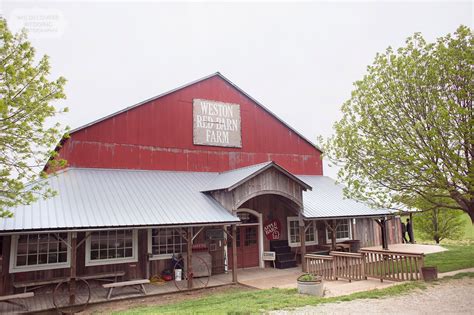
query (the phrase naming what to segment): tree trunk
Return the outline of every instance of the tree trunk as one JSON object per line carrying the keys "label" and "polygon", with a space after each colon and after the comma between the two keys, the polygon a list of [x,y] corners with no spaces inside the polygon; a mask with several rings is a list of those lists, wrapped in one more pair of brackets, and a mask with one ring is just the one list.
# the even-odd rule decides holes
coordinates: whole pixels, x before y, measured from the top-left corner
{"label": "tree trunk", "polygon": [[471,222],[474,226],[474,202],[473,205],[468,208],[467,212],[471,219]]}
{"label": "tree trunk", "polygon": [[436,207],[433,211],[433,217],[434,239],[437,245],[438,243],[439,245],[439,230],[438,213],[439,209],[437,208]]}

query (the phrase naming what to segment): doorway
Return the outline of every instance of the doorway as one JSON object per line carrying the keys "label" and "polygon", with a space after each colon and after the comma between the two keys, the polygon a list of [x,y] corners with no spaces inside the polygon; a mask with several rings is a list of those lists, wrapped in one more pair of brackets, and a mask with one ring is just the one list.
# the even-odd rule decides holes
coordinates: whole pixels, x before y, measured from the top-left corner
{"label": "doorway", "polygon": [[[238,215],[242,223],[241,225],[237,226],[236,235],[237,264],[237,268],[248,268],[260,266],[260,247],[259,245],[261,236],[260,233],[260,215],[254,211],[250,212],[245,210],[238,210]],[[228,263],[229,269],[233,269],[233,253],[232,242],[228,242]]]}

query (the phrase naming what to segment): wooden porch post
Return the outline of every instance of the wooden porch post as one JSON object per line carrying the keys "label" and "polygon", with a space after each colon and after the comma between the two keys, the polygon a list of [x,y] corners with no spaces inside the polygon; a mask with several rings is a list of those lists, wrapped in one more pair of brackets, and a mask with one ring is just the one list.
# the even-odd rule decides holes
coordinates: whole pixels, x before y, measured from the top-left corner
{"label": "wooden porch post", "polygon": [[331,226],[332,234],[331,232],[332,237],[331,240],[332,250],[335,250],[336,248],[336,236],[337,238],[336,231],[337,227],[336,226],[336,221],[334,218],[331,222]]}
{"label": "wooden porch post", "polygon": [[77,269],[76,271],[77,263],[77,234],[78,233],[75,232],[71,233],[71,257],[70,278],[71,278],[69,284],[69,301],[70,305],[74,305],[75,303],[76,291],[76,279]]}
{"label": "wooden porch post", "polygon": [[236,241],[237,233],[237,229],[236,224],[232,224],[232,259],[233,263],[232,272],[232,279],[233,283],[237,283],[237,239]]}
{"label": "wooden porch post", "polygon": [[414,227],[413,218],[413,214],[411,211],[409,215],[410,220],[412,233],[411,232],[412,242],[413,244],[416,243],[414,233],[413,234]]}
{"label": "wooden porch post", "polygon": [[305,223],[302,217],[301,213],[300,212],[299,219],[299,227],[300,245],[301,259],[302,271],[305,272],[306,272],[307,268],[306,267],[306,262],[305,257],[306,253],[305,234]]}
{"label": "wooden porch post", "polygon": [[375,220],[379,225],[381,229],[382,247],[384,250],[388,250],[388,246],[387,229],[387,222],[386,218],[382,218],[379,220]]}
{"label": "wooden porch post", "polygon": [[193,242],[192,227],[188,227],[187,232],[187,268],[186,272],[188,277],[187,281],[187,285],[188,289],[192,289],[193,287],[193,277],[192,256],[192,246]]}

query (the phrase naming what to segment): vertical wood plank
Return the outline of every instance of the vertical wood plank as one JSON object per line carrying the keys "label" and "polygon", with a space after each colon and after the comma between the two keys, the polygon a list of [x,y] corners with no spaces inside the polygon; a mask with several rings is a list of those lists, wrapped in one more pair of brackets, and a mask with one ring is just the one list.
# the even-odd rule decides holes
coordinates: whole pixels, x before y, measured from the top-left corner
{"label": "vertical wood plank", "polygon": [[192,237],[193,239],[192,227],[188,227],[187,232],[187,269],[189,270],[186,270],[188,278],[187,281],[187,285],[188,289],[192,289],[193,287],[193,277],[192,256],[192,246],[193,242]]}
{"label": "vertical wood plank", "polygon": [[236,237],[237,239],[237,235],[236,228],[237,230],[236,224],[233,224],[232,227],[232,258],[233,264],[232,275],[232,279],[233,283],[237,283],[237,242]]}
{"label": "vertical wood plank", "polygon": [[75,303],[76,291],[76,278],[77,256],[77,234],[78,233],[75,232],[71,233],[71,257],[70,276],[71,278],[69,284],[69,301],[70,305],[74,305]]}

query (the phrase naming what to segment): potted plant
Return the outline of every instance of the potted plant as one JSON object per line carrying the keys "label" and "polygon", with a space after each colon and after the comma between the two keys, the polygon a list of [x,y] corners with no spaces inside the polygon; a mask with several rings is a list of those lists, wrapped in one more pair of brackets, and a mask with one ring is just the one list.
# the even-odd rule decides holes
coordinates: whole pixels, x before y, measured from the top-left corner
{"label": "potted plant", "polygon": [[311,274],[303,274],[297,278],[297,282],[298,292],[301,294],[305,294],[322,297],[324,293],[324,289],[322,276]]}

